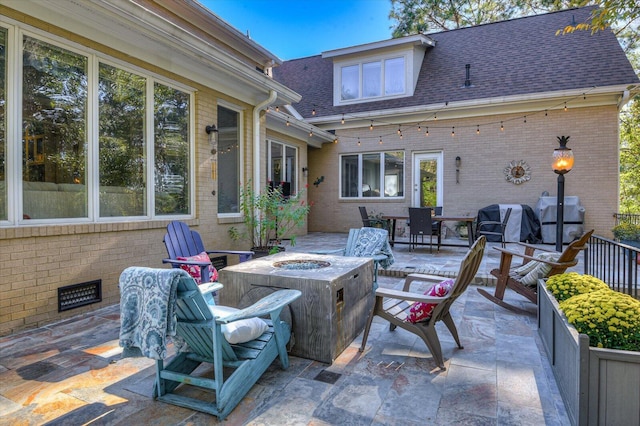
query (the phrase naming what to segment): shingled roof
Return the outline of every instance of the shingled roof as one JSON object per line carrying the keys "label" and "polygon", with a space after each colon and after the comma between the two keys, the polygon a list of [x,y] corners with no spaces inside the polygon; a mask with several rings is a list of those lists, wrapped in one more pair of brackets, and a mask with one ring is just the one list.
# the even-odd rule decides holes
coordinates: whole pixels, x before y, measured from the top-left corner
{"label": "shingled roof", "polygon": [[[570,24],[586,20],[592,8],[579,8],[448,31],[427,35],[437,43],[426,51],[413,96],[333,107],[333,58],[322,59],[321,55],[287,61],[274,69],[274,78],[302,95],[302,101],[293,107],[305,118],[310,118],[315,108],[317,117],[427,105],[568,90],[588,90],[594,87],[618,86],[638,83],[638,78],[612,31],[601,31],[593,35],[586,30],[558,37],[555,32]],[[465,64],[470,64],[471,87],[464,87],[466,75]]]}

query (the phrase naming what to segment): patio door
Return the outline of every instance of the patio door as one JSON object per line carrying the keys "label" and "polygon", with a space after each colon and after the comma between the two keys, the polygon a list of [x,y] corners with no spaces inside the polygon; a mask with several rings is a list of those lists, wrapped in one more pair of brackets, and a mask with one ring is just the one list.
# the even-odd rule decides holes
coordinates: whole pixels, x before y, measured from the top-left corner
{"label": "patio door", "polygon": [[413,169],[413,187],[412,206],[417,207],[438,206],[442,206],[443,198],[442,182],[443,180],[443,157],[442,152],[434,152],[430,153],[424,153],[414,154]]}

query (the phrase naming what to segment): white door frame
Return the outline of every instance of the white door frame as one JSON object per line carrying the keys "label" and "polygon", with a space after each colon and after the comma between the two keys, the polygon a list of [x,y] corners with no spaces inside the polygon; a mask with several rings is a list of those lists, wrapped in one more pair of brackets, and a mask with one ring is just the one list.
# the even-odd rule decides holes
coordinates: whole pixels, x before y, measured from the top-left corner
{"label": "white door frame", "polygon": [[443,200],[443,151],[434,151],[432,152],[427,152],[413,153],[413,169],[412,192],[412,198],[411,205],[414,207],[420,207],[420,201],[419,197],[420,191],[420,169],[419,165],[421,161],[428,160],[436,160],[437,164],[436,177],[436,196],[437,198],[436,205],[442,206]]}

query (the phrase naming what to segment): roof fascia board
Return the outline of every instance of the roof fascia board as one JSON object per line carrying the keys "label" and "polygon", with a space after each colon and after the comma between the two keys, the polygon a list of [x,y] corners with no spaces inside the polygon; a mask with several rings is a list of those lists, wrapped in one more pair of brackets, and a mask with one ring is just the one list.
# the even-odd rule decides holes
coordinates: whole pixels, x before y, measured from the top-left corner
{"label": "roof fascia board", "polygon": [[[321,147],[323,143],[331,142],[335,139],[335,135],[320,128],[303,121],[299,120],[294,117],[281,112],[276,112],[270,109],[267,115],[267,128],[274,130],[305,142],[310,146],[317,147]],[[309,137],[309,132],[313,132],[313,136]]]}
{"label": "roof fascia board", "polygon": [[[425,114],[432,114],[437,112],[438,120],[486,116],[490,115],[559,109],[564,108],[564,101],[571,99],[570,107],[581,107],[611,105],[617,105],[626,90],[626,85],[614,86],[576,90],[531,94],[523,96],[519,95],[458,102],[450,102],[446,105],[442,104],[425,105],[389,110],[381,110],[358,113],[350,113],[344,125],[340,124],[340,128],[369,126],[371,120],[382,119],[394,119],[394,124],[425,122]],[[336,129],[336,124],[341,122],[343,114],[329,116],[309,118],[307,122],[322,128]]]}
{"label": "roof fascia board", "polygon": [[435,41],[427,36],[421,34],[370,43],[338,49],[322,52],[322,58],[330,58],[363,53],[381,49],[402,46],[435,46]]}
{"label": "roof fascia board", "polygon": [[193,25],[211,35],[212,37],[224,34],[225,41],[233,48],[245,54],[264,66],[269,67],[275,65],[281,65],[283,61],[275,55],[229,24],[217,15],[197,1],[193,0],[183,0],[183,2],[175,2],[175,0],[155,0],[156,3],[171,11]]}
{"label": "roof fascia board", "polygon": [[[273,90],[278,92],[278,103],[294,103],[302,99],[300,95],[226,52],[219,47],[193,34],[136,3],[129,1],[107,0],[70,0],[50,2],[39,2],[16,0],[3,0],[3,5],[112,48],[177,74],[185,76],[205,86],[214,88],[247,103],[254,104],[260,101]],[[143,39],[147,43],[146,48],[141,48]],[[106,26],[105,22],[114,23],[111,27]]]}

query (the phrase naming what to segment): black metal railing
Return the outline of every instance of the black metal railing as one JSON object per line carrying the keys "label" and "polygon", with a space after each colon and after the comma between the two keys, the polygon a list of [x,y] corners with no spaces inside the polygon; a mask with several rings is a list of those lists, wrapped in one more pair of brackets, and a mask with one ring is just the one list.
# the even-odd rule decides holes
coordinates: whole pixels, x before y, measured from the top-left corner
{"label": "black metal railing", "polygon": [[640,298],[640,292],[638,286],[638,276],[640,256],[640,248],[638,248],[615,241],[596,235],[592,235],[588,242],[588,246],[584,253],[584,269],[585,273],[596,277],[604,281],[613,289],[620,292],[628,294],[636,298]]}
{"label": "black metal railing", "polygon": [[622,213],[614,213],[615,225],[622,223],[640,224],[640,214]]}

